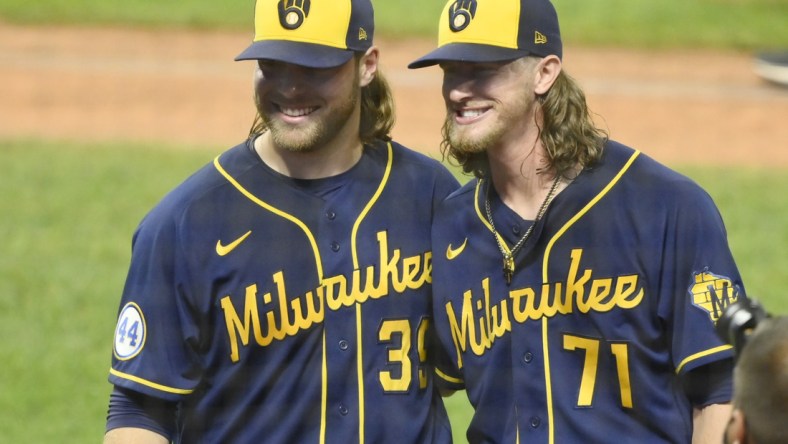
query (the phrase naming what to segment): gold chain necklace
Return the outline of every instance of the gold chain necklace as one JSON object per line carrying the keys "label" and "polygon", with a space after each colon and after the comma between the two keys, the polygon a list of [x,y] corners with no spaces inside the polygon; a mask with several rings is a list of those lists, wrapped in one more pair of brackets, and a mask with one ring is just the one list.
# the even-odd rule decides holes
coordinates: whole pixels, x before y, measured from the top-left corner
{"label": "gold chain necklace", "polygon": [[530,236],[536,224],[543,216],[554,194],[560,180],[560,175],[557,175],[545,199],[542,203],[534,221],[510,251],[508,253],[501,242],[502,237],[498,233],[495,227],[492,215],[489,195],[492,182],[488,185],[485,195],[485,209],[487,218],[499,249],[503,257],[503,271],[507,284],[510,285],[515,268],[515,264],[514,257],[519,250]]}

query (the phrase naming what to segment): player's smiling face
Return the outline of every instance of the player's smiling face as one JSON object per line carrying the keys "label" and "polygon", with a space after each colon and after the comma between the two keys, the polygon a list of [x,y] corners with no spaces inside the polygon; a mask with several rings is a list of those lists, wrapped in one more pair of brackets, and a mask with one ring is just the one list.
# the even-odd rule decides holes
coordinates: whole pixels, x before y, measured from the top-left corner
{"label": "player's smiling face", "polygon": [[531,59],[526,58],[508,62],[482,63],[448,62],[440,64],[444,74],[442,93],[447,107],[446,125],[449,141],[456,150],[470,153],[481,152],[494,145],[517,140],[529,123],[533,121],[532,116],[534,100],[534,72],[535,62]]}
{"label": "player's smiling face", "polygon": [[339,134],[351,132],[358,133],[359,119],[359,79],[358,62],[353,58],[339,67],[320,69],[267,60],[259,60],[255,76],[255,91],[258,110],[270,132],[274,142],[278,147],[289,151],[300,152],[316,150],[334,140]]}

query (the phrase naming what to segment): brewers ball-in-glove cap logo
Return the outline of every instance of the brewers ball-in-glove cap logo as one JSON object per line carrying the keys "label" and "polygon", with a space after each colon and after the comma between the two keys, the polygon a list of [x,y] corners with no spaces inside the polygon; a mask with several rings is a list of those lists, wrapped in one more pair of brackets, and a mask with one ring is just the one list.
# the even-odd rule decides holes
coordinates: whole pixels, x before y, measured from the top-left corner
{"label": "brewers ball-in-glove cap logo", "polygon": [[408,66],[412,69],[435,65],[447,61],[472,62],[503,62],[529,56],[545,57],[552,54],[562,58],[562,45],[557,14],[550,0],[450,0],[445,7],[439,23],[439,35],[438,48]]}
{"label": "brewers ball-in-glove cap logo", "polygon": [[372,46],[374,33],[374,14],[371,0],[333,0],[329,1],[301,0],[257,0],[255,8],[255,35],[252,44],[234,60],[255,60],[259,59],[272,60],[315,68],[329,68],[341,65],[351,59],[356,52],[365,52]]}
{"label": "brewers ball-in-glove cap logo", "polygon": [[305,19],[309,14],[310,4],[310,0],[280,0],[278,5],[280,22],[283,27],[287,29],[296,29],[301,26]]}
{"label": "brewers ball-in-glove cap logo", "polygon": [[475,15],[477,6],[477,0],[457,0],[450,6],[449,13],[449,25],[452,31],[458,32],[464,29],[468,26]]}

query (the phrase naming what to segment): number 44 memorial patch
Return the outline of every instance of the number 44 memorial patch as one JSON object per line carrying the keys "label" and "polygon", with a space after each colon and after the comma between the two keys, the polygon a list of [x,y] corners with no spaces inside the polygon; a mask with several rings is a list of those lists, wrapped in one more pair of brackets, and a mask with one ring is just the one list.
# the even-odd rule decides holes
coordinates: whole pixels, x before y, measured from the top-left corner
{"label": "number 44 memorial patch", "polygon": [[139,354],[144,345],[146,337],[146,329],[144,317],[142,311],[138,305],[134,303],[127,303],[122,310],[118,319],[118,323],[115,332],[114,349],[114,353],[117,359],[122,360],[128,360]]}

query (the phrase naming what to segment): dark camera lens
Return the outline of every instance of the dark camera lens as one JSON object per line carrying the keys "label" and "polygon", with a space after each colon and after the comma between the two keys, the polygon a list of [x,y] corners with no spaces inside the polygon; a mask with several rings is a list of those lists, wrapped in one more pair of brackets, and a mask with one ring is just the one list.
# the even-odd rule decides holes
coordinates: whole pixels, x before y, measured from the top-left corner
{"label": "dark camera lens", "polygon": [[716,324],[716,332],[721,339],[734,347],[734,351],[737,357],[746,342],[747,337],[753,331],[760,321],[767,316],[763,308],[757,301],[750,299],[740,299],[736,303],[732,304],[725,309]]}

